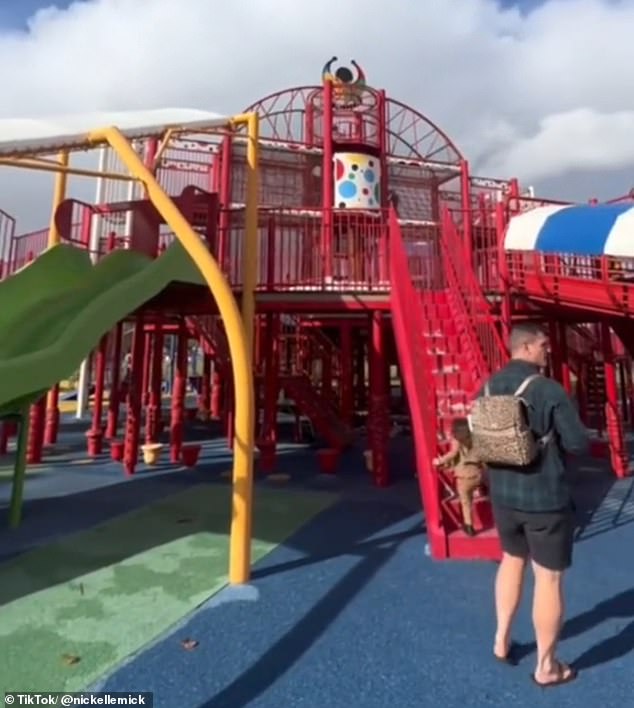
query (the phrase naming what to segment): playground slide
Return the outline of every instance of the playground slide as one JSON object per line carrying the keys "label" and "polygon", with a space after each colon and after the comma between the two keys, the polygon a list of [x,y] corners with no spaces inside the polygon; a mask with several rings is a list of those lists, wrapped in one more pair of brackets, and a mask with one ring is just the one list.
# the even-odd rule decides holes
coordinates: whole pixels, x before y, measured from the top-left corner
{"label": "playground slide", "polygon": [[106,255],[94,266],[86,252],[67,245],[60,245],[46,251],[35,261],[0,284],[0,417],[16,413],[35,400],[57,382],[71,375],[104,335],[119,321],[157,294],[172,281],[202,283],[202,279],[192,261],[179,243],[175,243],[155,261],[135,251],[122,250]]}

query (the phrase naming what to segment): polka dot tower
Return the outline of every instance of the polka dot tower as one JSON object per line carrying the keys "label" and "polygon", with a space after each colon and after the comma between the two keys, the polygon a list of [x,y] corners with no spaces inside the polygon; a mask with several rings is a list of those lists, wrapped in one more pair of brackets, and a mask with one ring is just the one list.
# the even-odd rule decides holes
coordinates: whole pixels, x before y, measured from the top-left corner
{"label": "polka dot tower", "polygon": [[375,160],[362,155],[355,155],[352,160],[347,156],[335,157],[335,197],[338,208],[359,207],[377,208],[380,204],[380,187]]}

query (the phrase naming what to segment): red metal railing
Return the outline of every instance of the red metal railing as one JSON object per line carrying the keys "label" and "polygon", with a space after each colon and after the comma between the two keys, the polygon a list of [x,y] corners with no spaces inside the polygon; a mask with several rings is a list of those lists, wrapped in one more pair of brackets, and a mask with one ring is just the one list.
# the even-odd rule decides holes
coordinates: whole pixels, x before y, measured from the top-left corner
{"label": "red metal railing", "polygon": [[[486,293],[494,293],[500,291],[502,286],[499,268],[499,240],[497,211],[494,203],[483,194],[479,194],[477,201],[472,210],[473,223],[472,232],[473,255],[472,260],[477,279]],[[452,213],[455,219],[456,210],[452,208]]]}
{"label": "red metal railing", "polygon": [[443,536],[441,520],[439,480],[431,463],[436,452],[437,442],[436,399],[433,381],[433,362],[429,354],[422,334],[425,330],[425,320],[419,292],[414,286],[410,273],[407,252],[396,213],[392,211],[390,215],[389,228],[390,269],[392,318],[403,380],[407,394],[416,448],[416,457],[419,482],[430,543],[438,543]]}
{"label": "red metal railing", "polygon": [[442,237],[441,242],[444,270],[448,288],[448,295],[454,307],[454,311],[460,331],[469,343],[468,351],[473,365],[474,384],[477,386],[487,375],[503,366],[508,357],[507,352],[490,310],[490,306],[474,273],[455,225],[449,211],[445,210],[442,217]]}
{"label": "red metal railing", "polygon": [[[350,290],[385,291],[389,290],[389,274],[386,215],[381,211],[356,213],[343,210],[315,210],[294,210],[272,209],[261,211],[258,238],[258,261],[259,265],[257,287],[262,290],[273,291],[305,290],[332,291]],[[242,254],[244,235],[243,211],[237,211],[231,214],[229,229],[219,232],[224,270],[228,275],[229,283],[238,288],[242,282]],[[332,215],[333,228],[331,237],[324,235],[324,217]]]}
{"label": "red metal railing", "polygon": [[[545,254],[534,251],[505,251],[501,250],[508,287],[517,293],[522,293],[534,298],[540,298],[553,303],[566,303],[603,313],[617,312],[628,316],[634,313],[634,258],[603,256],[583,256],[567,253]],[[542,199],[535,197],[509,197],[504,206],[498,229],[502,233],[513,216],[538,207],[548,205],[569,206],[570,202]],[[605,203],[617,203],[632,200],[632,193]]]}
{"label": "red metal railing", "polygon": [[518,251],[505,253],[509,283],[516,292],[555,302],[566,302],[598,312],[608,313],[615,312],[629,316],[634,313],[634,258],[614,258],[610,256],[580,256],[573,254],[544,254],[536,252]]}
{"label": "red metal railing", "polygon": [[[354,212],[342,210],[295,210],[274,209],[261,211],[258,239],[258,290],[271,292],[298,291],[360,291],[385,293],[389,291],[389,266],[387,212],[381,211]],[[109,205],[94,205],[68,199],[58,219],[63,241],[88,249],[93,229],[100,228],[98,254],[107,251],[105,244],[113,213]],[[409,224],[403,229],[410,262],[410,272],[418,287],[439,286],[438,228],[423,224]],[[239,289],[242,283],[244,228],[244,210],[236,209],[229,212],[228,226],[218,231],[213,253],[218,257],[231,285]],[[48,239],[48,228],[13,238],[6,270],[12,272],[39,256],[46,247]],[[160,252],[173,241],[173,235],[167,226],[160,230]],[[116,239],[116,247],[128,247],[129,235],[118,233]],[[325,216],[331,217],[332,233],[326,233],[324,227]]]}
{"label": "red metal railing", "polygon": [[435,291],[443,289],[446,285],[443,273],[440,250],[440,227],[436,224],[421,225],[400,223],[399,227],[402,241],[406,253],[409,276],[415,289],[419,291]]}
{"label": "red metal railing", "polygon": [[36,258],[46,249],[48,240],[49,229],[47,228],[16,236],[12,239],[9,260],[9,270],[7,274],[12,273],[26,265]]}
{"label": "red metal railing", "polygon": [[571,278],[581,281],[598,281],[602,280],[617,281],[623,283],[634,282],[634,258],[625,257],[617,258],[606,256],[581,256],[574,254],[544,254],[534,251],[510,251],[505,254],[509,274],[515,282],[521,283],[523,278],[528,274],[541,274],[546,276]]}
{"label": "red metal railing", "polygon": [[0,280],[4,277],[10,269],[11,251],[12,243],[15,236],[15,229],[16,223],[14,217],[0,208]]}

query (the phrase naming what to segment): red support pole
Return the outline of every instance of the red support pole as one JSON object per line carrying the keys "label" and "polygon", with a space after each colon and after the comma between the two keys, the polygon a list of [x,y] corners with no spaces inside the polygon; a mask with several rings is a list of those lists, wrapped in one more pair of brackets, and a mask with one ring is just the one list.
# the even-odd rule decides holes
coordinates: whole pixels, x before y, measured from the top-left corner
{"label": "red support pole", "polygon": [[610,328],[607,323],[601,323],[601,341],[603,350],[606,400],[605,404],[606,426],[610,450],[611,464],[617,477],[625,477],[628,473],[628,456],[625,447],[619,409],[619,396],[616,376],[615,359],[612,344]]}
{"label": "red support pole", "polygon": [[298,327],[296,337],[296,371],[307,372],[312,377],[314,359],[312,355],[312,351],[311,342],[302,331]]}
{"label": "red support pole", "polygon": [[620,357],[617,365],[617,384],[620,400],[622,420],[628,424],[630,421],[630,416],[628,394],[626,368],[626,363],[623,358]]}
{"label": "red support pole", "polygon": [[211,380],[212,358],[208,353],[203,353],[203,370],[201,388],[198,403],[199,411],[205,415],[209,415],[211,408]]}
{"label": "red support pole", "polygon": [[570,396],[572,390],[571,373],[569,358],[567,331],[567,327],[565,322],[561,321],[558,324],[558,345],[561,363],[561,384]]}
{"label": "red support pole", "polygon": [[[379,154],[381,158],[380,197],[380,206],[385,209],[388,205],[389,179],[389,167],[386,157],[390,148],[389,142],[388,121],[388,104],[386,90],[380,90],[377,95],[377,108],[378,130],[377,130]],[[382,255],[387,256],[387,251]]]}
{"label": "red support pole", "polygon": [[217,359],[214,363],[212,378],[210,407],[211,417],[214,419],[220,419],[222,411],[223,391],[222,379],[218,368]]}
{"label": "red support pole", "polygon": [[258,373],[262,371],[262,367],[264,355],[263,354],[266,338],[265,331],[266,323],[268,320],[264,317],[256,315],[254,325],[254,345],[253,364],[254,372]]}
{"label": "red support pole", "polygon": [[371,333],[370,382],[370,404],[368,428],[369,443],[372,454],[372,462],[374,481],[377,486],[382,487],[389,485],[388,454],[388,448],[390,421],[389,414],[389,401],[386,389],[385,369],[387,365],[384,332],[381,311],[374,311],[371,316]]}
{"label": "red support pole", "polygon": [[628,356],[624,365],[624,377],[626,393],[627,404],[629,412],[629,420],[631,426],[634,422],[634,378],[632,372],[632,359]]}
{"label": "red support pole", "polygon": [[333,274],[333,260],[332,256],[334,191],[333,168],[334,149],[333,142],[333,116],[332,83],[326,80],[323,85],[323,106],[322,129],[323,134],[322,157],[322,196],[324,208],[322,222],[322,274],[325,282],[331,282]]}
{"label": "red support pole", "polygon": [[145,433],[145,438],[146,444],[156,443],[160,434],[162,406],[162,383],[163,361],[163,333],[160,325],[157,325],[155,331],[153,339],[153,346],[151,354],[151,381],[147,413]]}
{"label": "red support pole", "polygon": [[267,313],[262,334],[264,354],[264,401],[263,424],[258,445],[261,452],[261,457],[260,461],[262,469],[267,472],[272,472],[275,466],[277,434],[277,403],[279,388],[279,353],[280,320],[279,315]]}
{"label": "red support pole", "polygon": [[366,385],[365,380],[366,364],[365,345],[362,337],[359,333],[356,339],[356,354],[355,365],[356,387],[356,404],[359,409],[365,409],[367,404]]}
{"label": "red support pole", "polygon": [[275,288],[276,272],[276,226],[274,217],[270,216],[268,220],[267,231],[267,285],[268,289],[272,290]]}
{"label": "red support pole", "polygon": [[351,325],[347,323],[341,326],[341,380],[340,385],[341,397],[342,419],[349,425],[353,424],[354,410],[354,383],[353,360],[353,351],[352,332]]}
{"label": "red support pole", "polygon": [[555,320],[551,320],[549,324],[550,346],[551,374],[552,377],[561,382],[563,373],[562,369],[563,359],[561,353],[561,348],[559,338],[559,323]]}
{"label": "red support pole", "polygon": [[37,464],[42,463],[46,408],[46,396],[44,396],[31,406],[30,411],[29,435],[27,445],[27,464]]}
{"label": "red support pole", "polygon": [[322,349],[321,361],[322,361],[322,384],[321,388],[322,394],[327,397],[331,394],[333,385],[333,370],[332,351],[325,346]]}
{"label": "red support pole", "polygon": [[120,382],[121,360],[122,332],[123,323],[118,323],[115,329],[112,359],[112,368],[111,383],[109,399],[109,407],[107,417],[106,434],[107,440],[116,437],[118,425],[118,417],[120,401]]}
{"label": "red support pole", "polygon": [[175,463],[180,460],[183,441],[184,413],[187,377],[188,357],[188,335],[184,320],[182,320],[179,328],[175,371],[172,392],[170,443],[170,462]]}
{"label": "red support pole", "polygon": [[[229,251],[230,205],[232,201],[232,158],[233,154],[231,134],[227,134],[223,140],[221,148],[220,180],[219,189],[219,197],[221,209],[219,216],[218,227],[217,250],[217,257],[219,265],[222,271],[227,274],[230,269],[229,263],[231,255]],[[230,281],[233,274],[228,273]]]}
{"label": "red support pole", "polygon": [[463,214],[463,241],[466,256],[470,265],[473,265],[473,245],[472,222],[471,189],[469,163],[465,160],[461,160],[460,167],[461,171],[460,176],[460,180]]}
{"label": "red support pole", "polygon": [[142,317],[138,316],[135,325],[132,348],[131,370],[127,402],[127,412],[126,429],[124,445],[124,457],[123,461],[126,474],[133,475],[138,459],[142,409],[142,384],[144,353],[144,329]]}
{"label": "red support pole", "polygon": [[509,276],[506,252],[504,246],[504,239],[506,231],[506,217],[503,204],[498,202],[495,211],[495,226],[497,242],[497,267],[498,279],[497,281],[499,289],[502,293],[501,308],[501,327],[503,340],[507,343],[510,333],[513,309],[512,296],[512,289],[509,283]]}
{"label": "red support pole", "polygon": [[149,393],[151,372],[152,360],[152,331],[145,331],[144,338],[144,352],[142,386],[142,406],[146,407],[149,403]]}
{"label": "red support pole", "polygon": [[228,381],[225,390],[225,426],[228,448],[232,449],[234,444],[234,420],[235,402],[233,385],[233,381]]}
{"label": "red support pole", "polygon": [[0,455],[4,455],[7,454],[8,448],[8,442],[10,435],[10,430],[11,423],[5,422],[0,423]]}
{"label": "red support pole", "polygon": [[47,404],[45,418],[45,426],[44,441],[45,445],[53,445],[56,443],[58,434],[60,413],[59,408],[59,384],[56,384],[50,391],[47,398]]}
{"label": "red support pole", "polygon": [[95,457],[102,453],[103,429],[102,422],[103,402],[107,354],[108,335],[102,337],[96,353],[95,362],[95,389],[92,422],[92,426],[86,435],[88,444],[88,456]]}
{"label": "red support pole", "polygon": [[582,362],[579,367],[577,379],[576,390],[577,406],[578,404],[579,415],[584,424],[588,425],[587,396],[586,384],[585,383],[587,374],[589,369],[588,365]]}
{"label": "red support pole", "polygon": [[265,315],[265,326],[262,335],[262,353],[264,360],[264,397],[263,424],[260,437],[263,442],[275,442],[276,428],[276,406],[277,388],[275,380],[277,373],[274,369],[275,363],[276,333],[273,332],[277,318],[270,312]]}

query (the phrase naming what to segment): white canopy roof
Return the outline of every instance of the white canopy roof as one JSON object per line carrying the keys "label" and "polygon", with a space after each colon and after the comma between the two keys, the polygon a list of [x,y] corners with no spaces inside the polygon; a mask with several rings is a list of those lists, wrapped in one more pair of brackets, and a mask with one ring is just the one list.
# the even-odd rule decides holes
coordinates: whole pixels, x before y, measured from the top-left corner
{"label": "white canopy roof", "polygon": [[228,125],[230,118],[215,113],[194,109],[167,108],[140,111],[98,112],[71,114],[39,119],[0,119],[0,157],[21,156],[36,154],[50,154],[63,149],[76,150],[88,147],[87,135],[96,129],[115,126],[129,139],[159,136],[170,128],[186,129],[190,132]]}

